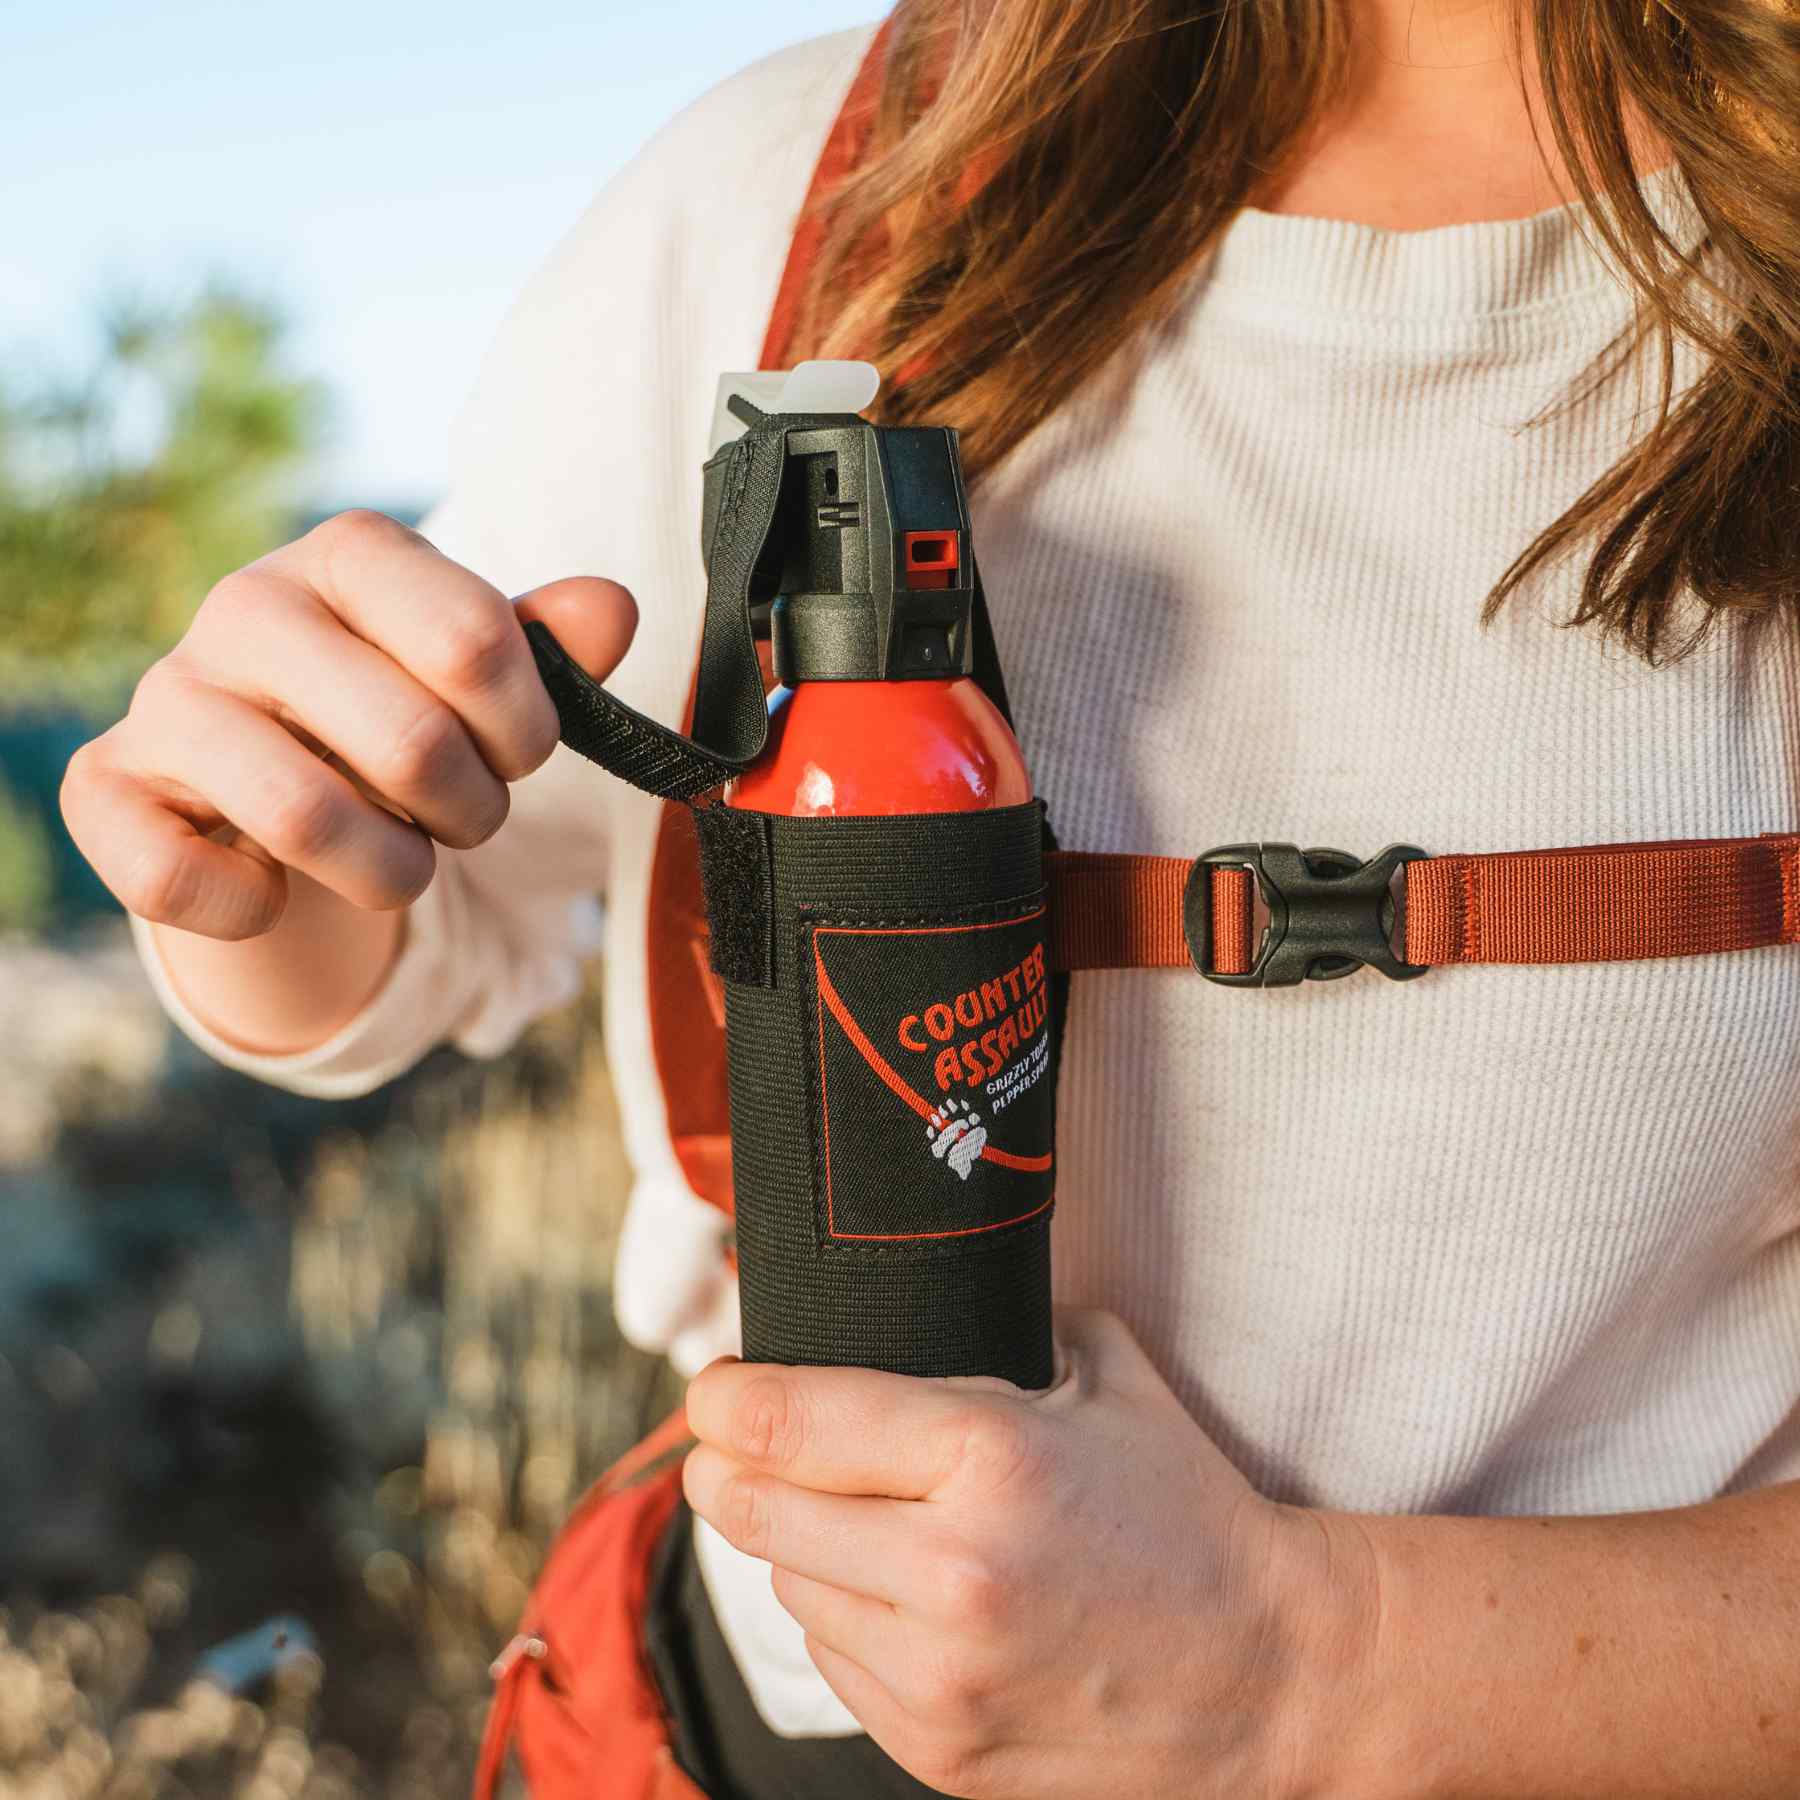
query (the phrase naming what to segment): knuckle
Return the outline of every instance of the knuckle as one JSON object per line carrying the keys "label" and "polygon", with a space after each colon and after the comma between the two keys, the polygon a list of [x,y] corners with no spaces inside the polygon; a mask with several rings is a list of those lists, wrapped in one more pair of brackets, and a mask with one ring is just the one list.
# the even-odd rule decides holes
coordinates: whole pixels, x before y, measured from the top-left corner
{"label": "knuckle", "polygon": [[795,1606],[799,1601],[796,1579],[792,1572],[778,1566],[772,1566],[770,1584],[777,1602],[792,1615]]}
{"label": "knuckle", "polygon": [[77,793],[91,781],[98,772],[103,753],[99,748],[100,739],[96,738],[83,743],[71,755],[65,767],[60,787],[60,800],[63,813],[67,818],[71,794]]}
{"label": "knuckle", "polygon": [[505,781],[515,781],[533,773],[549,760],[560,740],[560,723],[553,707],[546,697],[542,706],[531,707],[529,716],[519,727],[515,741],[503,747],[495,772]]}
{"label": "knuckle", "polygon": [[483,799],[462,801],[461,816],[454,822],[445,826],[441,841],[455,849],[472,849],[491,839],[505,822],[510,812],[510,797],[504,785],[494,784],[490,787],[483,783]]}
{"label": "knuckle", "polygon": [[471,605],[444,621],[437,653],[437,674],[453,692],[479,694],[490,689],[509,669],[522,644],[515,621],[505,603],[497,601],[492,605]]}
{"label": "knuckle", "polygon": [[829,1681],[828,1668],[828,1659],[832,1653],[822,1642],[809,1631],[803,1630],[802,1641],[808,1657],[816,1669]]}
{"label": "knuckle", "polygon": [[948,1741],[925,1749],[908,1762],[909,1771],[935,1791],[964,1800],[984,1800],[995,1791],[989,1780],[990,1757],[983,1750]]}
{"label": "knuckle", "polygon": [[324,576],[328,587],[347,590],[355,578],[369,580],[369,565],[418,540],[418,534],[391,517],[372,508],[353,508],[328,518],[309,533],[306,541],[316,570]]}
{"label": "knuckle", "polygon": [[453,769],[462,733],[460,724],[447,708],[435,705],[422,709],[397,731],[382,758],[377,780],[386,791],[402,797],[438,786]]}
{"label": "knuckle", "polygon": [[314,529],[319,541],[333,555],[343,552],[358,554],[416,535],[396,520],[374,508],[350,508],[329,518]]}
{"label": "knuckle", "polygon": [[263,593],[262,585],[251,567],[244,567],[233,571],[216,582],[206,596],[196,614],[196,623],[209,622],[221,613],[233,614],[249,608],[261,600]]}
{"label": "knuckle", "polygon": [[435,856],[430,839],[422,833],[409,830],[379,858],[372,877],[371,904],[383,909],[399,909],[409,906],[419,899],[430,885],[435,875]]}
{"label": "knuckle", "polygon": [[789,1465],[799,1453],[804,1440],[804,1427],[800,1406],[790,1382],[777,1375],[759,1375],[746,1386],[735,1407],[731,1434],[734,1448],[743,1460],[779,1466]]}
{"label": "knuckle", "polygon": [[917,1671],[912,1693],[909,1697],[911,1709],[919,1716],[941,1727],[954,1721],[960,1708],[960,1696],[952,1680],[938,1662]]}
{"label": "knuckle", "polygon": [[959,1448],[957,1461],[959,1470],[985,1488],[998,1488],[1011,1482],[1033,1459],[1032,1433],[1026,1420],[1019,1412],[997,1405],[979,1405],[970,1407],[957,1421]]}
{"label": "knuckle", "polygon": [[141,732],[143,741],[133,746],[138,749],[153,748],[158,742],[178,741],[189,731],[197,708],[206,704],[220,689],[189,660],[181,644],[152,664],[139,679],[126,713],[127,727]]}
{"label": "knuckle", "polygon": [[987,1556],[972,1548],[960,1547],[939,1556],[933,1576],[942,1603],[949,1616],[965,1627],[986,1629],[1000,1624],[1008,1610],[1009,1594],[1003,1574]]}
{"label": "knuckle", "polygon": [[347,826],[347,809],[342,796],[322,771],[319,777],[283,782],[273,792],[258,836],[282,863],[308,862],[327,855],[342,842]]}
{"label": "knuckle", "polygon": [[151,664],[138,679],[128,710],[128,716],[140,720],[159,711],[190,678],[172,651]]}
{"label": "knuckle", "polygon": [[129,913],[150,922],[178,926],[188,917],[195,897],[194,867],[191,860],[180,853],[178,846],[159,844],[143,851],[121,872],[115,892]]}
{"label": "knuckle", "polygon": [[769,1541],[770,1513],[767,1488],[763,1482],[751,1476],[735,1476],[726,1483],[719,1497],[720,1529],[735,1546],[750,1555],[760,1555]]}
{"label": "knuckle", "polygon": [[948,1727],[962,1736],[974,1724],[981,1697],[981,1688],[969,1659],[958,1647],[939,1648],[924,1658],[918,1671],[915,1703],[920,1713],[942,1728]]}

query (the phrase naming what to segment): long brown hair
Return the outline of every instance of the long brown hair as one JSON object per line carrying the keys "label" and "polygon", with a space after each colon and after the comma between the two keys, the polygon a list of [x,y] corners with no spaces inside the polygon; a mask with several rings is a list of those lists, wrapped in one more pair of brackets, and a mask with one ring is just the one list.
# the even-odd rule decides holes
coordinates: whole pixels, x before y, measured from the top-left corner
{"label": "long brown hair", "polygon": [[[1347,82],[1351,49],[1344,0],[900,0],[887,29],[881,96],[866,157],[824,205],[823,244],[797,337],[813,354],[864,355],[895,374],[884,416],[957,424],[972,480],[997,463],[1074,391],[1169,311],[1195,266],[1239,209],[1290,160]],[[1586,386],[1608,379],[1648,350],[1661,396],[1639,441],[1516,559],[1487,598],[1486,621],[1540,569],[1584,548],[1589,556],[1573,623],[1613,632],[1655,662],[1686,653],[1724,613],[1800,615],[1800,12],[1793,0],[1527,0],[1514,19],[1535,53],[1538,110],[1596,233],[1636,289],[1636,322]],[[1685,251],[1668,235],[1638,186],[1632,150],[1644,127],[1672,149],[1705,234]],[[1674,348],[1684,339],[1705,353],[1700,376],[1678,389]]]}

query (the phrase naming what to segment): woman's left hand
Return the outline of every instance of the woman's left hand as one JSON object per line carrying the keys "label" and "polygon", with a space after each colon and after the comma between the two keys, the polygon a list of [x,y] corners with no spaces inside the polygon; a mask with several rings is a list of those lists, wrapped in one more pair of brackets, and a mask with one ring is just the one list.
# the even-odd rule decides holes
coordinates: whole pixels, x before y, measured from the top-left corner
{"label": "woman's left hand", "polygon": [[[688,1457],[684,1483],[691,1507],[743,1551],[771,1562],[775,1595],[804,1628],[809,1652],[827,1682],[885,1751],[927,1785],[969,1799],[1284,1794],[1299,1787],[1325,1707],[1311,1671],[1327,1619],[1355,1619],[1368,1570],[1306,1513],[1262,1500],[1176,1400],[1122,1323],[1108,1313],[1059,1314],[1059,1378],[1037,1394],[988,1378],[926,1380],[858,1370],[715,1362],[689,1386],[687,1416],[701,1443]],[[1338,1644],[1323,1651],[1341,1669]]]}

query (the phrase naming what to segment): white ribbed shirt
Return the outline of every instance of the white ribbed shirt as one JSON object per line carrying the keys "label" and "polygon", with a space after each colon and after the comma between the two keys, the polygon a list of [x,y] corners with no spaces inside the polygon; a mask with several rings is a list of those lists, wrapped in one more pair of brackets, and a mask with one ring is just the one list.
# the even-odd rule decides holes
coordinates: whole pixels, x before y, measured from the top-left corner
{"label": "white ribbed shirt", "polygon": [[[1661,670],[1555,623],[1571,608],[1579,571],[1554,571],[1484,632],[1477,615],[1496,576],[1641,430],[1649,385],[1628,378],[1533,425],[1627,323],[1631,301],[1570,209],[1412,234],[1246,211],[1163,325],[984,480],[972,516],[1023,747],[1066,847],[1181,855],[1257,837],[1371,853],[1400,839],[1440,853],[1759,833],[1800,823],[1800,657],[1787,633],[1718,633],[1692,658]],[[1446,968],[1404,985],[1370,974],[1271,992],[1226,989],[1174,970],[1077,976],[1062,1084],[1054,1255],[1059,1297],[1121,1313],[1184,1403],[1267,1495],[1378,1511],[1587,1512],[1669,1507],[1800,1474],[1800,952],[1772,949],[1635,964]],[[453,495],[427,528],[445,550],[512,592],[571,572],[614,575],[637,593],[644,626],[612,685],[632,704],[677,721],[697,644],[699,475],[718,372],[751,367],[813,161],[867,38],[855,32],[798,47],[732,80],[675,121],[600,197],[512,313],[460,428]],[[736,1341],[717,1216],[682,1185],[648,1054],[643,943],[655,806],[563,752],[517,790],[512,819],[479,851],[445,853],[386,989],[334,1041],[298,1058],[247,1058],[183,1021],[222,1061],[326,1095],[371,1087],[446,1038],[487,1054],[573,990],[604,896],[608,1037],[637,1181],[619,1262],[618,1303],[627,1332],[692,1368]],[[783,1732],[851,1730],[755,1565],[702,1531],[701,1559],[723,1625],[763,1714]],[[1691,229],[1672,176],[1645,185],[1677,229]]]}

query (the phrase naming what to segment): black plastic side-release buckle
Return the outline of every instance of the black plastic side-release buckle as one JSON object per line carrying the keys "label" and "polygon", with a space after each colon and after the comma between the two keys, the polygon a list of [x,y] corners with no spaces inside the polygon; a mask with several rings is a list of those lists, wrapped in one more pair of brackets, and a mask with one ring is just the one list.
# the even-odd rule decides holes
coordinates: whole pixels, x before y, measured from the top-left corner
{"label": "black plastic side-release buckle", "polygon": [[[1335,979],[1367,964],[1395,981],[1426,974],[1429,965],[1406,963],[1399,953],[1405,942],[1405,865],[1427,854],[1412,845],[1392,844],[1364,863],[1348,853],[1326,848],[1300,849],[1289,843],[1251,843],[1218,847],[1196,858],[1184,892],[1184,931],[1190,955],[1198,971],[1215,983],[1243,986],[1294,985],[1304,979]],[[1226,973],[1213,967],[1213,870],[1221,866],[1248,868],[1254,880],[1253,958],[1248,971]],[[1259,935],[1254,928],[1266,908],[1267,919]]]}

